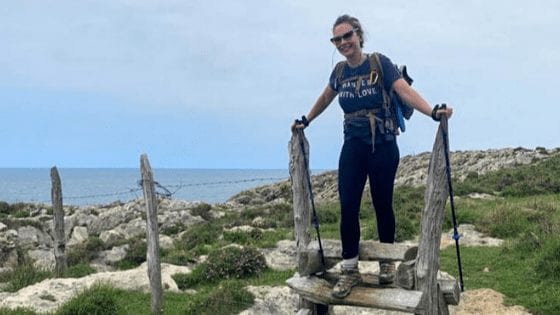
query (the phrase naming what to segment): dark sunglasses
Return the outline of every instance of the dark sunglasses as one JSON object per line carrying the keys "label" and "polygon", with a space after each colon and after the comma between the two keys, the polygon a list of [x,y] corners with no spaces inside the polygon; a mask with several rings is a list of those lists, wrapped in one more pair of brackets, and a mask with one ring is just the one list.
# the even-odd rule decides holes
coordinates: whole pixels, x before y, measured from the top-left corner
{"label": "dark sunglasses", "polygon": [[333,37],[329,40],[334,44],[338,44],[343,40],[341,39],[348,40],[353,37],[353,35],[356,30],[357,32],[357,29],[355,28],[341,35]]}

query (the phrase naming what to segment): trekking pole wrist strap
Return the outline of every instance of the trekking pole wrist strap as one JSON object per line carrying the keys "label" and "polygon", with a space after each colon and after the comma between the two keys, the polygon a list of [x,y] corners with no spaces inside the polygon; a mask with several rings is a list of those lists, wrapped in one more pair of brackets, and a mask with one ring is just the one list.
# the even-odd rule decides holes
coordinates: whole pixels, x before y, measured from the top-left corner
{"label": "trekking pole wrist strap", "polygon": [[431,113],[431,116],[434,121],[438,122],[441,120],[441,116],[438,117],[437,115],[437,111],[441,109],[446,109],[446,104],[444,103],[442,104],[436,104],[433,109]]}
{"label": "trekking pole wrist strap", "polygon": [[301,118],[300,122],[306,127],[310,126],[309,125],[309,122],[306,116],[304,114]]}

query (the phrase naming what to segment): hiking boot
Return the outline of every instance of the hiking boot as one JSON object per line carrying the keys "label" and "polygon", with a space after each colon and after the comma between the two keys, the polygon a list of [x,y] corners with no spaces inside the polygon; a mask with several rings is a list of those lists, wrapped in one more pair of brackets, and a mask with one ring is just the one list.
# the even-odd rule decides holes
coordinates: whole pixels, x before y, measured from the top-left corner
{"label": "hiking boot", "polygon": [[350,293],[352,288],[357,285],[361,282],[361,276],[357,267],[356,268],[346,269],[342,269],[340,278],[334,287],[332,292],[332,296],[336,298],[344,298]]}
{"label": "hiking boot", "polygon": [[393,283],[395,278],[395,263],[390,261],[381,261],[379,265],[380,265],[379,280],[379,284],[384,285]]}

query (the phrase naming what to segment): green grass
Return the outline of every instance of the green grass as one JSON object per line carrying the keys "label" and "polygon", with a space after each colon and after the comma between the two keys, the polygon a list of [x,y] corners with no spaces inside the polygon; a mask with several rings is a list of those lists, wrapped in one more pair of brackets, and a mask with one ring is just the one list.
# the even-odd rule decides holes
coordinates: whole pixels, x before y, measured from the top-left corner
{"label": "green grass", "polygon": [[[560,305],[558,298],[560,294],[560,281],[553,279],[541,279],[536,268],[539,254],[523,251],[512,250],[507,248],[485,247],[461,247],[461,254],[465,290],[472,290],[482,288],[490,288],[502,293],[506,296],[505,303],[511,305],[521,305],[529,309],[534,314],[560,314]],[[454,246],[441,252],[441,270],[447,271],[458,279],[457,262]]]}

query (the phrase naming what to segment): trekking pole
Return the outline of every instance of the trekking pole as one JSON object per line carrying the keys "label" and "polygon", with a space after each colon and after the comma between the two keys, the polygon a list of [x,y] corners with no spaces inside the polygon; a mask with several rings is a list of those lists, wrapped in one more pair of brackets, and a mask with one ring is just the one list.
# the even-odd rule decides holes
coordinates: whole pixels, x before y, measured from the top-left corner
{"label": "trekking pole", "polygon": [[[449,155],[449,150],[448,123],[447,116],[441,115],[441,120],[444,142],[444,151],[446,167],[447,179],[449,191],[451,211],[452,212],[453,234],[453,238],[455,241],[459,275],[460,281],[461,292],[464,292],[464,286],[462,268],[459,243],[460,235],[458,232],[458,229],[456,215],[454,201],[454,196],[451,178],[451,169]],[[444,109],[446,108],[446,104],[442,104],[441,108]]]}
{"label": "trekking pole", "polygon": [[[310,176],[309,165],[309,161],[307,160],[307,156],[305,152],[304,137],[303,129],[298,129],[297,131],[299,134],[300,141],[300,145],[304,158],[304,162],[306,166],[307,178],[307,183],[310,195],[312,210],[312,224],[316,230],[319,248],[319,254],[320,252],[322,266],[324,272],[326,266],[324,254],[320,234],[319,221],[316,210],[314,202],[314,198]],[[296,122],[301,123],[298,119]]]}

